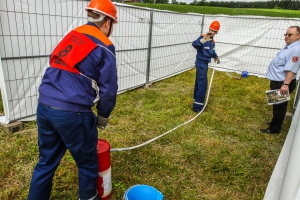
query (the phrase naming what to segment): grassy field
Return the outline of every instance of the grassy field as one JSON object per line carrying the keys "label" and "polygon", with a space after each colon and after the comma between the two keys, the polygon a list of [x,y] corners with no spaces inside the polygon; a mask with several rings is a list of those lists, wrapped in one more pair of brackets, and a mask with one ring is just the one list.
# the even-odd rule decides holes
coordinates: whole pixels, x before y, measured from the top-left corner
{"label": "grassy field", "polygon": [[[112,152],[111,157],[113,192],[110,200],[121,200],[124,193],[131,186],[138,184],[148,184],[160,190],[164,195],[166,200],[263,200],[264,193],[283,144],[291,122],[286,119],[280,135],[270,135],[259,133],[259,129],[266,127],[265,121],[271,120],[271,106],[266,105],[265,90],[269,89],[269,80],[252,76],[238,80],[232,78],[225,73],[216,71],[214,77],[207,107],[203,113],[192,122],[145,146],[130,151]],[[107,140],[113,148],[119,148],[128,147],[140,144],[160,135],[196,116],[191,110],[193,98],[193,87],[195,75],[195,69],[186,72],[168,79],[155,83],[148,89],[140,88],[118,95],[117,104],[110,121],[109,126],[106,130],[99,130],[99,138]],[[37,134],[37,127],[35,122],[25,123],[25,130],[12,134],[7,134],[0,130],[0,178],[0,200],[21,199],[26,199],[27,194],[33,168],[38,159]],[[78,191],[77,168],[68,151],[58,168],[54,180],[51,200],[71,200],[78,199]],[[159,9],[179,11],[179,9],[191,12],[198,12],[210,14],[228,14],[267,15],[266,10],[254,9],[232,9],[201,7],[196,6],[162,5],[151,4],[150,6]],[[297,17],[300,11],[270,10],[273,16]],[[292,111],[292,100],[288,111]],[[4,111],[0,102],[0,113]],[[210,78],[213,70],[209,70]],[[143,4],[138,4],[144,6],[149,5]]]}
{"label": "grassy field", "polygon": [[[216,71],[214,77],[207,107],[201,115],[190,123],[145,146],[130,151],[112,152],[111,157],[113,191],[111,200],[120,200],[128,187],[137,184],[147,184],[157,188],[164,194],[166,200],[225,200],[248,199],[257,200],[262,199],[269,179],[283,144],[291,121],[286,120],[280,135],[270,135],[259,133],[259,129],[266,127],[265,121],[271,119],[271,106],[266,105],[265,92],[268,88],[268,80],[252,76],[238,80],[232,78],[225,73]],[[195,70],[193,69],[177,76],[155,83],[148,89],[141,88],[118,95],[117,105],[113,113],[108,129],[103,131],[99,131],[99,138],[107,140],[113,148],[120,148],[138,145],[164,133],[194,117],[196,114],[191,110]],[[2,177],[0,185],[0,200],[17,199],[26,199],[26,197],[33,168],[38,158],[37,135],[37,128],[34,122],[25,123],[25,130],[12,134],[0,133],[1,152],[0,150],[0,176]],[[77,198],[77,176],[76,165],[68,152],[63,159],[58,169],[54,180],[52,196],[53,200],[67,199],[71,200]],[[210,77],[213,70],[209,70]],[[290,102],[289,110],[292,110]]]}
{"label": "grassy field", "polygon": [[209,14],[215,14],[236,15],[244,15],[265,16],[276,17],[295,18],[299,18],[300,14],[300,10],[294,10],[272,9],[265,9],[243,8],[228,8],[220,7],[198,6],[184,5],[162,4],[158,4],[134,3],[136,4],[131,4],[133,5],[141,7],[147,7],[162,10],[167,10],[184,13],[192,12],[190,13]]}

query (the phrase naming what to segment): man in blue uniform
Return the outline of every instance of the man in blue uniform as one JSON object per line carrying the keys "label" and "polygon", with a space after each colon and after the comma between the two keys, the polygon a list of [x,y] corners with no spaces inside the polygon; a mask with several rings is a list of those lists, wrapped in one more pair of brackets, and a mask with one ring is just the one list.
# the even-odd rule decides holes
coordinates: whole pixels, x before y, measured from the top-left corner
{"label": "man in blue uniform", "polygon": [[[296,76],[299,69],[300,63],[299,56],[300,58],[300,44],[298,40],[300,39],[300,30],[299,26],[290,26],[284,35],[286,44],[280,51],[272,61],[269,66],[268,71],[266,75],[270,82],[270,89],[273,90],[280,89],[280,94],[286,94],[287,92],[292,93],[296,86]],[[287,109],[288,103],[287,101],[282,103],[273,105],[273,117],[271,121],[267,123],[269,127],[265,129],[261,129],[260,132],[272,134],[279,134],[282,125],[284,121]]]}
{"label": "man in blue uniform", "polygon": [[[80,200],[88,200],[101,199],[98,194],[97,187],[98,169],[97,150],[98,134],[97,127],[104,129],[107,125],[110,116],[115,106],[118,87],[117,82],[117,75],[115,51],[115,47],[108,38],[112,34],[114,25],[117,21],[117,10],[113,3],[109,0],[92,0],[86,8],[88,15],[88,23],[73,30],[64,37],[51,54],[50,59],[50,67],[46,70],[39,89],[39,96],[37,110],[37,114],[39,157],[39,161],[34,168],[28,196],[28,200],[46,200],[50,199],[51,190],[53,177],[61,159],[68,148],[78,167],[79,197]],[[94,100],[99,97],[97,108],[97,118],[90,108],[94,105]]]}
{"label": "man in blue uniform", "polygon": [[194,88],[194,96],[193,111],[198,112],[199,112],[203,109],[205,97],[207,89],[207,79],[208,63],[211,62],[211,58],[215,58],[214,59],[217,64],[221,63],[215,51],[215,42],[213,38],[218,32],[220,28],[220,23],[217,21],[213,21],[210,25],[208,33],[202,35],[193,42],[192,45],[197,51],[195,64],[196,66],[196,76]]}

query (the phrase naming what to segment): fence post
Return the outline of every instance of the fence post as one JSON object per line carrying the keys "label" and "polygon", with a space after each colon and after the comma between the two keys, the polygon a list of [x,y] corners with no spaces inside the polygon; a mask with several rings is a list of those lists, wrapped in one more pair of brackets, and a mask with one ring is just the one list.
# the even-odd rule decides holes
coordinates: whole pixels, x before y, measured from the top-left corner
{"label": "fence post", "polygon": [[204,34],[203,33],[203,31],[204,23],[205,16],[204,14],[202,19],[201,26],[201,31],[200,35]]}
{"label": "fence post", "polygon": [[9,122],[9,107],[7,95],[7,91],[5,85],[5,79],[3,71],[2,62],[2,58],[0,53],[0,94],[1,92],[0,99],[2,96],[2,102],[4,114],[0,113],[0,123],[8,124]]}
{"label": "fence post", "polygon": [[296,91],[294,99],[293,108],[293,114],[294,114],[298,105],[300,98],[299,99],[300,95],[300,80],[298,80],[298,85],[297,83]]}
{"label": "fence post", "polygon": [[153,18],[153,9],[151,9],[150,14],[149,29],[148,45],[147,63],[146,76],[146,84],[149,83],[150,69],[151,53],[151,48],[152,38],[152,34]]}

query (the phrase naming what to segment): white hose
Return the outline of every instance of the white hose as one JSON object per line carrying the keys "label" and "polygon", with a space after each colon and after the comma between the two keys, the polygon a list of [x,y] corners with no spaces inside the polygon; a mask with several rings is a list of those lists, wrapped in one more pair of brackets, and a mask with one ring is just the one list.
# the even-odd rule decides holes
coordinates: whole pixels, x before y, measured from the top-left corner
{"label": "white hose", "polygon": [[213,68],[212,76],[211,77],[208,91],[205,103],[203,108],[196,116],[189,120],[164,133],[148,141],[138,145],[130,147],[122,148],[114,148],[110,150],[112,152],[123,151],[135,149],[146,145],[158,139],[159,138],[164,136],[177,129],[182,126],[187,124],[194,120],[200,115],[201,115],[205,108],[207,104],[209,97],[211,87],[213,78],[214,76],[215,68]]}

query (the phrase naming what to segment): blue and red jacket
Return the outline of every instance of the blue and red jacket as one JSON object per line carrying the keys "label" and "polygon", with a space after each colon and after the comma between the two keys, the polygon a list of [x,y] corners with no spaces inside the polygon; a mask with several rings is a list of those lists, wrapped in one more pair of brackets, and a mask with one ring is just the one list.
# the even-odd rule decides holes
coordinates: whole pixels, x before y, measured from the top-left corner
{"label": "blue and red jacket", "polygon": [[103,34],[95,24],[90,22],[85,25],[79,27],[67,34],[54,50],[50,57],[50,67],[46,69],[42,82],[39,88],[39,102],[63,110],[78,112],[92,112],[91,108],[94,104],[99,88],[99,100],[96,107],[99,115],[106,118],[109,117],[115,106],[118,88],[117,81],[117,73],[115,51],[115,47],[105,34]]}
{"label": "blue and red jacket", "polygon": [[192,44],[192,45],[197,51],[196,58],[196,62],[208,63],[211,62],[211,58],[217,58],[218,56],[215,51],[215,42],[214,40],[208,41],[203,44],[199,41],[206,35],[204,33],[203,35],[196,39]]}

